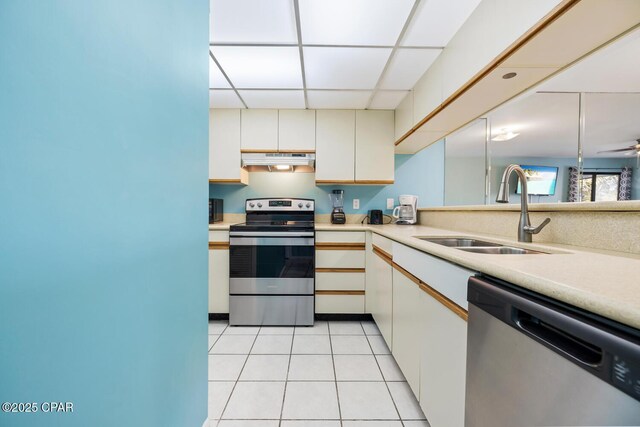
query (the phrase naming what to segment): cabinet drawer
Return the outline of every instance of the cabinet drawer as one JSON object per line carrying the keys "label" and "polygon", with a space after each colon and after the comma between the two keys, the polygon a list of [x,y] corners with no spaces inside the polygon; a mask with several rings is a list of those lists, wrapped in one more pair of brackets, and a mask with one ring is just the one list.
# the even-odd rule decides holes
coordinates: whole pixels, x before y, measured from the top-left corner
{"label": "cabinet drawer", "polygon": [[359,313],[364,313],[365,298],[364,295],[320,295],[316,294],[315,299],[316,313]]}
{"label": "cabinet drawer", "polygon": [[401,244],[394,242],[393,246],[394,262],[415,276],[423,282],[458,305],[466,310],[468,309],[467,296],[467,282],[469,277],[475,274],[475,272],[456,265]]}
{"label": "cabinet drawer", "polygon": [[375,233],[372,233],[372,244],[376,246],[382,250],[390,255],[393,255],[393,242],[392,240],[382,236]]}
{"label": "cabinet drawer", "polygon": [[316,250],[316,268],[365,268],[365,250]]}
{"label": "cabinet drawer", "polygon": [[227,230],[209,230],[209,242],[229,242],[229,231]]}
{"label": "cabinet drawer", "polygon": [[316,290],[365,290],[365,273],[355,272],[316,272]]}
{"label": "cabinet drawer", "polygon": [[365,231],[319,231],[316,234],[316,242],[325,243],[365,243]]}

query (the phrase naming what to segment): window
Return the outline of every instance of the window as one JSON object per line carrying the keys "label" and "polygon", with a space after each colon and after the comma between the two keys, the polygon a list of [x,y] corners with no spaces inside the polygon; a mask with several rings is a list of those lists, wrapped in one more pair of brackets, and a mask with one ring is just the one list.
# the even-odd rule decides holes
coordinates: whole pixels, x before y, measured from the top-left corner
{"label": "window", "polygon": [[606,173],[586,172],[581,175],[580,181],[581,201],[618,201],[619,189],[620,173]]}

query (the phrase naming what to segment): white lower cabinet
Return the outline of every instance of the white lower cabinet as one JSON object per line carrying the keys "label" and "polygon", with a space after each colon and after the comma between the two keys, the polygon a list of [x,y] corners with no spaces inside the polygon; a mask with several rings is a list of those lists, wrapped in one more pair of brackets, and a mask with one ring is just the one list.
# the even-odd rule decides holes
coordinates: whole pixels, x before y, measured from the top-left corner
{"label": "white lower cabinet", "polygon": [[209,313],[229,313],[229,248],[224,249],[216,248],[214,249],[209,249],[209,273],[208,277],[209,297]]}
{"label": "white lower cabinet", "polygon": [[393,269],[390,259],[372,250],[370,270],[372,270],[369,276],[371,282],[367,287],[367,298],[371,306],[367,309],[372,315],[383,337],[389,348],[392,348],[393,330],[392,326],[393,298]]}
{"label": "white lower cabinet", "polygon": [[430,295],[425,292],[421,292],[420,299],[421,335],[419,340],[421,344],[420,352],[421,356],[420,388],[419,401],[422,409],[429,421],[431,427],[460,427],[464,426],[465,400],[467,322]]}
{"label": "white lower cabinet", "polygon": [[392,353],[417,399],[420,397],[420,347],[417,343],[420,337],[421,321],[420,311],[422,308],[420,302],[421,291],[417,282],[404,274],[398,269],[393,267],[393,298],[392,333],[393,337],[392,346]]}

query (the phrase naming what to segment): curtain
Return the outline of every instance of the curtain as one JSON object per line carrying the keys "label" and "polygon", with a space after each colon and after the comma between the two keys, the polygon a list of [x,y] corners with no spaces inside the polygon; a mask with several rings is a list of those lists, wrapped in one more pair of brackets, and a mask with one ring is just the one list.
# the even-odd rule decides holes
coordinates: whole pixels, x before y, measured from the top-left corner
{"label": "curtain", "polygon": [[619,183],[619,189],[618,200],[631,200],[632,174],[632,167],[622,167]]}
{"label": "curtain", "polygon": [[579,195],[579,179],[578,168],[574,167],[569,167],[569,179],[568,198],[568,202],[577,202]]}

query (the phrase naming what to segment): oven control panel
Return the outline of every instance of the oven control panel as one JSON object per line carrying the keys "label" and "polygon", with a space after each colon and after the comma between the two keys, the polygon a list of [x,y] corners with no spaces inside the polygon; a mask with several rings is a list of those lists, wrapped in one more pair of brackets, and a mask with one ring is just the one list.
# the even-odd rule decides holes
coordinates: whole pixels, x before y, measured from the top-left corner
{"label": "oven control panel", "polygon": [[315,201],[311,199],[276,198],[272,199],[250,199],[246,200],[245,210],[248,212],[251,211],[302,211],[313,212],[315,209]]}

